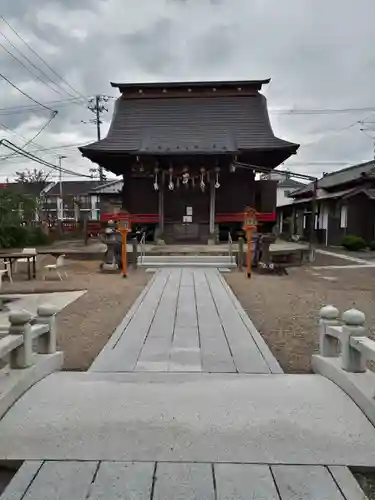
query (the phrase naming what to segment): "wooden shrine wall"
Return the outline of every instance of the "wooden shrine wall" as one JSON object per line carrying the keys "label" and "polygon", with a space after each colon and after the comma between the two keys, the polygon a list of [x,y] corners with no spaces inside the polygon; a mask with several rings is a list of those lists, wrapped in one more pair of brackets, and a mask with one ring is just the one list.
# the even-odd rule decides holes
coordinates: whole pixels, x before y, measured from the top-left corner
{"label": "wooden shrine wall", "polygon": [[157,214],[158,212],[159,196],[158,191],[154,191],[153,178],[149,177],[131,177],[124,179],[124,187],[122,195],[123,201],[123,207],[133,214]]}
{"label": "wooden shrine wall", "polygon": [[254,206],[255,200],[255,182],[251,177],[248,172],[237,170],[237,172],[224,174],[219,178],[220,188],[216,190],[216,198],[215,202],[216,208],[216,213],[234,213],[243,212],[246,206]]}
{"label": "wooden shrine wall", "polygon": [[187,215],[187,207],[192,208],[192,222],[197,223],[208,223],[209,220],[210,186],[208,185],[203,193],[198,184],[186,186],[181,183],[178,187],[177,184],[172,192],[166,185],[164,195],[164,217],[166,222],[182,222],[185,215]]}

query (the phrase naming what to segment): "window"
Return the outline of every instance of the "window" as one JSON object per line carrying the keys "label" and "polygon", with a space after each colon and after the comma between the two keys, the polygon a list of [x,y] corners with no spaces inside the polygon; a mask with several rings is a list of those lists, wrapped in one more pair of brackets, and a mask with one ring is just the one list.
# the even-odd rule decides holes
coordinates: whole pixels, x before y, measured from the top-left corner
{"label": "window", "polygon": [[333,201],[330,205],[330,213],[332,216],[333,217],[337,219],[340,218],[341,210],[341,206],[342,206],[339,200],[335,200],[337,201]]}
{"label": "window", "polygon": [[89,204],[90,200],[90,197],[86,195],[86,196],[84,195],[79,197],[79,202],[82,204]]}
{"label": "window", "polygon": [[345,228],[347,227],[347,223],[348,209],[347,205],[343,205],[341,206],[340,221],[340,228]]}
{"label": "window", "polygon": [[329,211],[327,206],[323,204],[322,204],[320,208],[319,219],[319,228],[327,230],[328,226],[328,219]]}

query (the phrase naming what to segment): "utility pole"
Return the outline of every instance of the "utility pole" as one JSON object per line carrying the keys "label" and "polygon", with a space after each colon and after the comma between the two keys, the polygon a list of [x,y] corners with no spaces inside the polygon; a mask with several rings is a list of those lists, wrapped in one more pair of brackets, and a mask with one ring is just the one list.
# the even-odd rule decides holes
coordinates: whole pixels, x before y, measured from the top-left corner
{"label": "utility pole", "polygon": [[[89,104],[87,108],[95,114],[95,119],[89,121],[96,124],[97,130],[97,140],[100,141],[101,139],[101,133],[100,126],[102,123],[101,119],[101,115],[104,111],[108,112],[108,108],[105,106],[108,101],[108,97],[104,95],[97,94],[94,98],[89,99]],[[99,165],[98,169],[100,181],[104,182],[105,178],[103,171],[102,165]]]}
{"label": "utility pole", "polygon": [[61,210],[60,214],[61,216],[61,220],[65,219],[64,218],[64,210],[63,195],[62,176],[62,159],[65,159],[66,157],[67,156],[59,155],[59,192],[61,203]]}
{"label": "utility pole", "polygon": [[100,113],[99,109],[100,103],[100,96],[98,95],[96,95],[95,100],[95,108],[96,116],[97,134],[97,138],[99,142],[101,140],[101,136],[100,125],[101,124],[100,117]]}

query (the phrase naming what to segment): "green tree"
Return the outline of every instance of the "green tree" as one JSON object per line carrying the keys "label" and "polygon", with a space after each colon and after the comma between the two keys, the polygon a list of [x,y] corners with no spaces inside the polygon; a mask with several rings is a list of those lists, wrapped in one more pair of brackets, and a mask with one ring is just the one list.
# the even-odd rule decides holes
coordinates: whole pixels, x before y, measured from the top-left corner
{"label": "green tree", "polygon": [[11,247],[23,246],[27,240],[28,232],[24,222],[30,221],[35,218],[35,212],[37,208],[37,199],[17,191],[12,187],[0,188],[0,247],[6,248]]}
{"label": "green tree", "polygon": [[45,173],[43,170],[34,168],[35,169],[27,169],[23,171],[16,171],[16,175],[15,182],[25,184],[32,183],[36,184],[40,184],[41,188],[47,185],[49,177],[50,177],[50,173]]}

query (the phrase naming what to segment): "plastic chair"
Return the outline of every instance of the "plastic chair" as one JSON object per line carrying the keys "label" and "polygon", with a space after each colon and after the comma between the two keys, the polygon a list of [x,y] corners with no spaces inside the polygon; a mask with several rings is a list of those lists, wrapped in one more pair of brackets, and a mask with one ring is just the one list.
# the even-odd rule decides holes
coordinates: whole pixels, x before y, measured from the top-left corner
{"label": "plastic chair", "polygon": [[5,262],[4,260],[0,260],[0,289],[2,286],[2,280],[3,276],[7,276],[10,282],[13,283],[12,273],[11,268],[11,266],[9,262]]}
{"label": "plastic chair", "polygon": [[65,263],[65,255],[60,255],[60,256],[56,258],[56,262],[55,264],[51,264],[44,266],[44,271],[43,278],[45,281],[47,274],[49,275],[54,270],[61,281],[63,280],[62,273],[67,279],[68,275],[65,269],[64,271]]}
{"label": "plastic chair", "polygon": [[[17,274],[18,267],[18,263],[28,263],[28,258],[25,258],[21,257],[15,260],[14,270]],[[22,251],[22,253],[29,254],[35,254],[37,253],[36,248],[24,248]]]}

